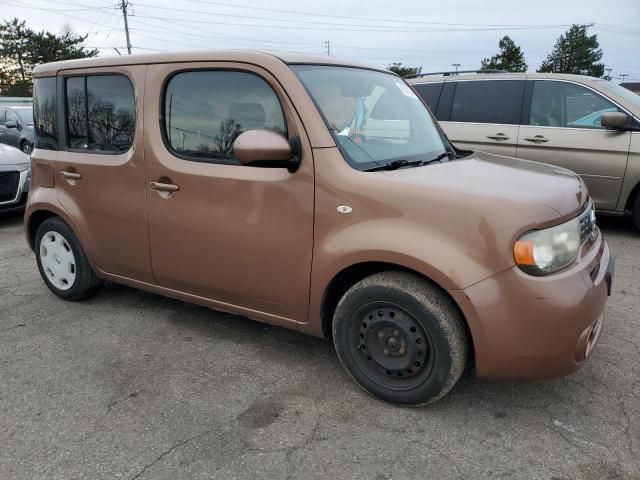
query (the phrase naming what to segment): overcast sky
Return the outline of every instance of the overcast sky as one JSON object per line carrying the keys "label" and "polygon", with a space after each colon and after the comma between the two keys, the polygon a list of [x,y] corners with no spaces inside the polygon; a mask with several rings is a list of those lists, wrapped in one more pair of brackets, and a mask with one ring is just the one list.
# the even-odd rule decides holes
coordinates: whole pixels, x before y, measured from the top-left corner
{"label": "overcast sky", "polygon": [[[535,70],[550,51],[559,35],[572,23],[594,23],[590,33],[596,33],[604,54],[603,60],[614,78],[628,73],[627,81],[640,81],[640,0],[457,0],[375,0],[371,1],[325,0],[316,2],[295,0],[179,0],[130,0],[129,21],[133,53],[149,53],[153,51],[179,51],[221,48],[287,50],[318,54],[326,54],[326,40],[330,41],[331,55],[352,58],[383,66],[391,62],[422,66],[424,71],[450,70],[452,63],[459,63],[462,69],[478,69],[482,58],[496,54],[498,40],[507,33],[522,48],[530,71]],[[114,46],[125,55],[126,49],[122,13],[116,6],[119,0],[0,0],[1,19],[6,20],[17,16],[34,29],[61,32],[66,24],[77,33],[88,33],[87,46],[100,48],[101,55],[117,55]]]}

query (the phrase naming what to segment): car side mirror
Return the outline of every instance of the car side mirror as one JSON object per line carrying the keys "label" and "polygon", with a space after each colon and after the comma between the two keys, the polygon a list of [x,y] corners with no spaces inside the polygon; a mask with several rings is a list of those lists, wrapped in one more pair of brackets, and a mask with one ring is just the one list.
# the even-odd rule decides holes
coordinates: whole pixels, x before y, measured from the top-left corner
{"label": "car side mirror", "polygon": [[17,128],[17,124],[16,122],[12,120],[9,120],[5,122],[5,127],[8,128]]}
{"label": "car side mirror", "polygon": [[295,169],[299,161],[298,157],[297,146],[293,145],[285,136],[272,130],[260,129],[256,129],[247,131],[239,135],[235,140],[233,144],[233,152],[236,159],[243,165],[248,166]]}
{"label": "car side mirror", "polygon": [[618,129],[624,129],[630,127],[630,118],[627,114],[620,112],[606,112],[601,115],[601,126],[609,128]]}

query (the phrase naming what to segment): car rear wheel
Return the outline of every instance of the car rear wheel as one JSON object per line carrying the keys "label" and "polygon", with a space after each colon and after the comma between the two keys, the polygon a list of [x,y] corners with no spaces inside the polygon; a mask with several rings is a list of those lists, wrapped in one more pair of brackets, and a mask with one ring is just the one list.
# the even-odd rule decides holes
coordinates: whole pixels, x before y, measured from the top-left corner
{"label": "car rear wheel", "polygon": [[53,217],[44,221],[38,229],[35,242],[36,259],[40,273],[48,288],[58,297],[68,300],[79,300],[93,295],[102,284],[102,280],[98,279],[90,265],[77,238],[69,226],[61,218]]}
{"label": "car rear wheel", "polygon": [[341,363],[360,386],[369,393],[389,402],[411,405],[420,405],[434,402],[446,394],[460,378],[466,365],[469,347],[464,321],[451,299],[439,289],[418,276],[403,272],[382,272],[366,278],[347,291],[338,304],[334,317],[333,330],[334,344]]}
{"label": "car rear wheel", "polygon": [[28,141],[23,141],[21,144],[20,148],[22,151],[24,153],[30,156],[33,150],[33,145]]}

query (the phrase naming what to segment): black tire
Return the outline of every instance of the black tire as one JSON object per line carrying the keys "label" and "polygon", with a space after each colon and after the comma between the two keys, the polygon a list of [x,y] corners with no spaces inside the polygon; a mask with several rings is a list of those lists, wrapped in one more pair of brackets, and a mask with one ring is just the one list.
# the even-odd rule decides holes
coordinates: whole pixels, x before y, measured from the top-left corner
{"label": "black tire", "polygon": [[33,150],[33,145],[28,141],[26,140],[22,142],[20,146],[20,150],[24,153],[30,156]]}
{"label": "black tire", "polygon": [[[103,283],[95,274],[76,236],[70,227],[59,217],[52,217],[42,222],[37,231],[35,241],[35,251],[38,268],[46,285],[54,294],[63,299],[72,301],[81,300],[94,295]],[[56,286],[45,271],[41,255],[45,253],[42,249],[42,242],[46,235],[59,235],[65,242],[65,247],[73,254],[75,280],[67,284],[64,289]]]}
{"label": "black tire", "polygon": [[333,338],[337,354],[343,366],[360,386],[370,394],[393,403],[417,406],[434,402],[444,396],[457,382],[464,371],[469,353],[469,343],[463,318],[450,298],[439,289],[418,276],[404,272],[389,271],[375,274],[363,279],[348,290],[339,302],[334,315]]}
{"label": "black tire", "polygon": [[637,193],[633,206],[632,213],[632,214],[636,228],[640,231],[640,192]]}

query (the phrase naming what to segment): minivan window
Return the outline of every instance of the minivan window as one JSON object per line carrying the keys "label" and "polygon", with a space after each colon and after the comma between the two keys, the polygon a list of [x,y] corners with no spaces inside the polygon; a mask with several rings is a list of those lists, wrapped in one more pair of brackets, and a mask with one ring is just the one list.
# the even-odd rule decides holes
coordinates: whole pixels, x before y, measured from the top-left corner
{"label": "minivan window", "polygon": [[164,135],[170,149],[180,157],[200,161],[239,164],[233,154],[232,146],[237,136],[248,130],[257,129],[269,129],[286,135],[287,130],[284,113],[278,97],[269,84],[260,76],[248,72],[213,70],[211,71],[193,71],[178,73],[169,79],[164,96]]}
{"label": "minivan window", "polygon": [[582,86],[567,82],[549,81],[535,81],[533,90],[531,107],[529,119],[529,125],[541,126],[575,128],[603,129],[600,123],[602,113],[622,111],[615,104],[593,91]]}
{"label": "minivan window", "polygon": [[36,78],[34,84],[34,108],[35,148],[53,150],[58,150],[58,127],[56,81],[56,77]]}
{"label": "minivan window", "polygon": [[23,125],[29,126],[33,126],[33,107],[20,107],[14,109],[20,120]]}
{"label": "minivan window", "polygon": [[131,146],[133,141],[135,124],[135,105],[133,89],[132,85],[128,78],[122,75],[96,75],[84,77],[71,77],[66,79],[66,110],[68,134],[68,144],[70,149],[90,150],[96,153],[111,153],[116,154],[126,152]]}
{"label": "minivan window", "polygon": [[451,113],[451,121],[460,122],[501,124],[519,124],[525,82],[520,80],[482,80],[478,81],[459,81],[456,86]]}
{"label": "minivan window", "polygon": [[441,82],[434,83],[412,84],[413,88],[417,91],[418,95],[426,102],[432,112],[435,114],[441,92],[444,84]]}
{"label": "minivan window", "polygon": [[425,106],[405,82],[392,74],[370,70],[348,67],[313,65],[291,66],[317,105],[343,154],[348,163],[356,169],[363,170],[386,164],[395,160],[405,160],[409,161],[430,160],[447,150],[446,141]]}

